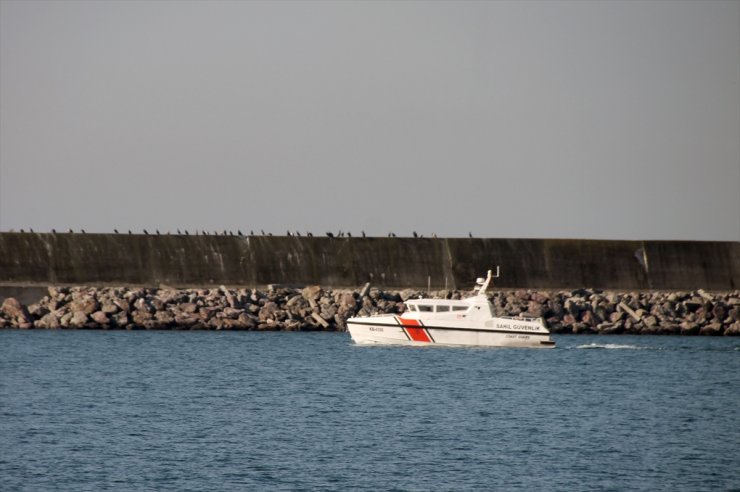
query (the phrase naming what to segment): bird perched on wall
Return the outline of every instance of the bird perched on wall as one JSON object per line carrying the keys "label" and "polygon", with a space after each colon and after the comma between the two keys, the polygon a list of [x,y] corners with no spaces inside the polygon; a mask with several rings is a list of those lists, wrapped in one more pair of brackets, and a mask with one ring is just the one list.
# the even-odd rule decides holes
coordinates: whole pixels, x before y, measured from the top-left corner
{"label": "bird perched on wall", "polygon": [[249,235],[252,236],[254,236],[254,231],[252,230],[251,229]]}
{"label": "bird perched on wall", "polygon": [[287,234],[288,237],[292,236],[292,234],[288,229]]}
{"label": "bird perched on wall", "polygon": [[81,233],[84,234],[85,234],[85,230],[83,229],[81,229]]}
{"label": "bird perched on wall", "polygon": [[54,234],[56,234],[56,230],[52,228],[51,232]]}
{"label": "bird perched on wall", "polygon": [[366,236],[366,234],[364,230],[362,230],[361,233],[363,238],[367,237]]}
{"label": "bird perched on wall", "polygon": [[68,232],[71,234],[73,234],[73,230],[70,228]]}
{"label": "bird perched on wall", "polygon": [[132,233],[132,231],[130,230],[128,230],[128,234],[131,235]]}
{"label": "bird perched on wall", "polygon": [[156,235],[160,235],[160,232],[157,228],[156,231]]}
{"label": "bird perched on wall", "polygon": [[347,237],[351,238],[352,237],[351,232],[347,232]]}
{"label": "bird perched on wall", "polygon": [[309,231],[306,235],[308,236],[306,237],[313,237],[313,233]]}
{"label": "bird perched on wall", "polygon": [[119,231],[116,229],[114,229],[114,233],[117,234],[119,234]]}
{"label": "bird perched on wall", "polygon": [[264,230],[262,229],[261,228],[261,233],[264,237],[266,235]]}
{"label": "bird perched on wall", "polygon": [[178,227],[177,232],[178,235],[182,233],[181,232],[179,228]]}
{"label": "bird perched on wall", "polygon": [[469,232],[469,238],[473,238],[472,232]]}
{"label": "bird perched on wall", "polygon": [[29,228],[29,232],[32,233],[34,232],[32,228]]}
{"label": "bird perched on wall", "polygon": [[326,232],[326,236],[330,238],[333,238],[334,236],[334,234],[330,232]]}
{"label": "bird perched on wall", "polygon": [[184,230],[184,233],[186,236],[189,235],[188,231],[186,230]]}
{"label": "bird perched on wall", "polygon": [[148,235],[148,231],[145,229],[143,229],[143,233],[146,235]]}
{"label": "bird perched on wall", "polygon": [[24,233],[25,232],[24,229],[20,229],[20,233]]}
{"label": "bird perched on wall", "polygon": [[413,231],[413,236],[414,238],[418,238],[418,235],[416,231]]}
{"label": "bird perched on wall", "polygon": [[238,236],[242,237],[243,235],[242,231],[240,230],[238,230]]}

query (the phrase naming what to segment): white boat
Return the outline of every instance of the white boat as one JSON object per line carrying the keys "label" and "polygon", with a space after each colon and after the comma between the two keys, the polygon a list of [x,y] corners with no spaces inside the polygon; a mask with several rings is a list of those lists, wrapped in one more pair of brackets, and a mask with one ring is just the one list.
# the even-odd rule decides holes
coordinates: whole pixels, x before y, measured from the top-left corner
{"label": "white boat", "polygon": [[417,345],[469,346],[490,347],[524,347],[553,348],[555,344],[541,318],[519,316],[515,317],[494,316],[493,308],[485,293],[493,277],[490,269],[486,279],[479,278],[476,282],[475,294],[468,298],[459,300],[437,299],[414,299],[405,301],[406,309],[402,315],[386,314],[348,318],[347,322],[348,330],[353,341],[358,344]]}

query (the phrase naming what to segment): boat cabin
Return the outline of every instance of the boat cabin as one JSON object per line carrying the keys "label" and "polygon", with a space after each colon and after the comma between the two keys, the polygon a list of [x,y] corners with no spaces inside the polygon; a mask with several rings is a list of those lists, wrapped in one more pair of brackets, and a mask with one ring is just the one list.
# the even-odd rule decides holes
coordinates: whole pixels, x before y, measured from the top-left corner
{"label": "boat cabin", "polygon": [[404,313],[404,317],[422,319],[431,317],[438,318],[469,319],[488,319],[493,317],[493,311],[491,306],[487,299],[483,296],[477,296],[462,300],[434,299],[416,299],[405,301],[407,308]]}

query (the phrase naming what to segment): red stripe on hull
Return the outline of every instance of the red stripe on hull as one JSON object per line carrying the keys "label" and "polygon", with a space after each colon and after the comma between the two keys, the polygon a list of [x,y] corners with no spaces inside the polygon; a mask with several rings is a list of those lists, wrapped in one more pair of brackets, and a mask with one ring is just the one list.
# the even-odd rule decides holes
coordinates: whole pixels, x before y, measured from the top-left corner
{"label": "red stripe on hull", "polygon": [[426,342],[428,343],[432,341],[429,336],[426,332],[424,328],[420,325],[419,321],[414,319],[409,319],[399,318],[402,326],[413,341],[420,342]]}

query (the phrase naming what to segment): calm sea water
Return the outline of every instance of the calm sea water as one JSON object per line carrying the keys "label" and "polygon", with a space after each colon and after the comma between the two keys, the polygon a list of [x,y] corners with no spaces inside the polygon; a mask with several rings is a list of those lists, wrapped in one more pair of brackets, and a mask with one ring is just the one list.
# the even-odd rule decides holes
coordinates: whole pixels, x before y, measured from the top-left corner
{"label": "calm sea water", "polygon": [[724,490],[740,488],[740,340],[721,338],[555,336],[559,348],[552,350],[358,347],[343,333],[1,331],[0,336],[0,489],[5,490],[492,490]]}

